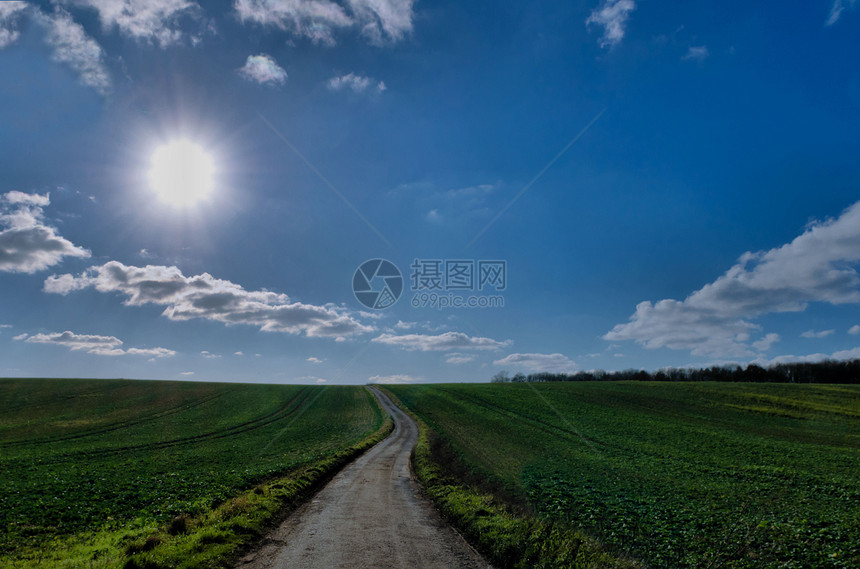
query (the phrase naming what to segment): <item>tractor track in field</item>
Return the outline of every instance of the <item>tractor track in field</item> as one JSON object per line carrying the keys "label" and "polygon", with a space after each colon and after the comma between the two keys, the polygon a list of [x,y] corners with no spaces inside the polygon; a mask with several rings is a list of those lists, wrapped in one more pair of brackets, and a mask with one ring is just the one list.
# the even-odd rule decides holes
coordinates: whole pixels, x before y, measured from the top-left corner
{"label": "tractor track in field", "polygon": [[48,444],[73,440],[99,435],[161,419],[208,403],[223,396],[223,393],[216,393],[211,395],[195,399],[167,409],[139,416],[132,420],[120,421],[92,429],[78,432],[73,434],[22,440],[17,440],[0,443],[0,448],[11,448],[17,446],[24,446]]}
{"label": "tractor track in field", "polygon": [[268,426],[291,416],[298,412],[302,411],[311,395],[312,389],[304,388],[277,410],[264,416],[218,430],[191,436],[156,442],[101,449],[81,449],[68,453],[59,454],[43,461],[43,464],[54,464],[78,459],[82,455],[91,456],[107,456],[137,451],[149,451],[166,449],[182,445],[198,443],[202,441],[219,439],[237,435]]}

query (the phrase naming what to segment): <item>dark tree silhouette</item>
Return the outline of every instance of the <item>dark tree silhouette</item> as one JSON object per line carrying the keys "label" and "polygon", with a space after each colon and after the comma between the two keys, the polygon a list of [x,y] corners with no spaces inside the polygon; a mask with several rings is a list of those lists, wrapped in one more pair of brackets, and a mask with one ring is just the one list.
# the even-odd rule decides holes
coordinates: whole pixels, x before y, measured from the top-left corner
{"label": "dark tree silhouette", "polygon": [[494,382],[557,382],[580,381],[699,381],[742,382],[819,383],[860,384],[860,358],[851,360],[828,360],[812,363],[804,362],[782,363],[765,367],[752,363],[744,367],[738,365],[722,366],[713,366],[706,368],[665,368],[652,372],[632,369],[610,372],[599,370],[564,373],[540,372],[528,374],[518,373],[511,378],[506,372],[499,372],[490,380]]}

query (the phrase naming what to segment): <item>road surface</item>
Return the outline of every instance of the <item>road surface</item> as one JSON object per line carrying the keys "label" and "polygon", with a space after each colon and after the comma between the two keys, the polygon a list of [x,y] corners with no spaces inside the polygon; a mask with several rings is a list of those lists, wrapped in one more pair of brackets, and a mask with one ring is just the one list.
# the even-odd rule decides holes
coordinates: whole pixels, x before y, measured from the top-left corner
{"label": "road surface", "polygon": [[304,569],[308,568],[403,569],[427,568],[492,569],[442,518],[422,493],[410,470],[410,453],[417,440],[418,430],[416,423],[399,409],[381,391],[371,388],[380,403],[394,418],[395,428],[389,437],[365,453],[339,473],[307,503],[299,508],[279,527],[267,537],[259,548],[241,559],[235,569]]}

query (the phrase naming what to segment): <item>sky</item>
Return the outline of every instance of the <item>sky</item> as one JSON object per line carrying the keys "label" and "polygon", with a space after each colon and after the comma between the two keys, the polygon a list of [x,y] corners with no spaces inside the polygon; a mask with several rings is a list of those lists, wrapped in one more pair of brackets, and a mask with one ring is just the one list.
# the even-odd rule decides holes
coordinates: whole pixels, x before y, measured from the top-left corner
{"label": "sky", "polygon": [[0,376],[136,378],[334,384],[486,381],[496,373],[568,372],[860,358],[860,65],[860,8],[854,0],[786,2],[593,0],[468,2],[415,0],[56,0],[49,2],[0,2]]}

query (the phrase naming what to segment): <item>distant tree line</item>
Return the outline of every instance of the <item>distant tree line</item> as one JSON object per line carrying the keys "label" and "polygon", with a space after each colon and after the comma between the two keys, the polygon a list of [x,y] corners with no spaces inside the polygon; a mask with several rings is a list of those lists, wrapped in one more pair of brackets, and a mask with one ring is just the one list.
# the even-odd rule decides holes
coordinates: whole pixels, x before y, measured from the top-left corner
{"label": "distant tree line", "polygon": [[505,370],[494,375],[491,380],[494,383],[594,381],[685,381],[804,383],[829,383],[852,384],[860,383],[860,359],[839,361],[829,360],[813,363],[796,362],[775,364],[767,367],[751,364],[744,367],[738,365],[701,368],[667,368],[652,372],[631,369],[620,371],[607,372],[602,370],[584,371],[573,373],[559,373],[543,372],[527,374],[517,373],[512,376]]}

